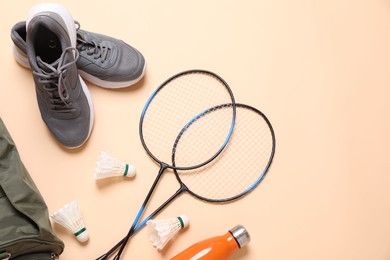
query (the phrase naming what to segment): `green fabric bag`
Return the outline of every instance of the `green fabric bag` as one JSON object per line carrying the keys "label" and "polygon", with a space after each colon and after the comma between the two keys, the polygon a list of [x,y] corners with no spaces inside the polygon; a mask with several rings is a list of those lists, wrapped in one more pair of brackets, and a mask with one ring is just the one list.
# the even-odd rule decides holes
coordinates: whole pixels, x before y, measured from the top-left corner
{"label": "green fabric bag", "polygon": [[15,145],[3,122],[0,117],[0,260],[6,259],[25,260],[45,260],[57,258],[64,251],[64,243],[54,234],[49,220],[48,209],[39,191],[22,162]]}

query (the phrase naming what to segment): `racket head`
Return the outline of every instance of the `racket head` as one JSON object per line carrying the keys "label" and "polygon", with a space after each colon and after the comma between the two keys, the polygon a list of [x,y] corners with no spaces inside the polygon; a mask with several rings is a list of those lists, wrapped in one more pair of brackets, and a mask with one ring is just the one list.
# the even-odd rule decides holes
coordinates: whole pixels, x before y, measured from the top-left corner
{"label": "racket head", "polygon": [[[267,117],[259,110],[248,105],[236,103],[236,118],[234,131],[226,147],[216,159],[208,164],[199,168],[186,171],[174,170],[176,176],[189,193],[202,200],[210,202],[226,202],[234,200],[244,196],[257,187],[264,178],[270,167],[274,157],[276,141],[273,128]],[[193,121],[193,125],[189,126],[186,131],[188,131],[192,128],[196,129],[195,125],[204,118],[209,117],[218,117],[226,113],[232,104],[224,104],[206,110],[199,116],[197,121]],[[172,155],[173,165],[178,161],[183,161],[188,160],[185,153],[175,153]],[[180,149],[181,140],[176,140],[176,150]],[[178,136],[179,139],[183,136]]]}
{"label": "racket head", "polygon": [[[216,158],[226,146],[232,134],[235,122],[236,112],[234,95],[226,81],[216,74],[206,70],[195,69],[181,72],[171,77],[161,84],[152,94],[147,101],[142,112],[139,125],[139,133],[142,144],[145,150],[153,160],[167,168],[186,170],[194,169],[203,166]],[[202,124],[198,124],[199,131],[188,137],[187,132],[182,130],[191,124],[201,112],[209,108],[228,102],[232,105],[227,116],[216,121],[208,120],[202,120]],[[188,160],[183,164],[172,165],[172,147],[175,147],[174,143],[178,140],[177,135],[187,135],[186,142],[181,145],[187,148],[180,151],[190,152],[193,160]],[[213,143],[208,141],[213,139]]]}

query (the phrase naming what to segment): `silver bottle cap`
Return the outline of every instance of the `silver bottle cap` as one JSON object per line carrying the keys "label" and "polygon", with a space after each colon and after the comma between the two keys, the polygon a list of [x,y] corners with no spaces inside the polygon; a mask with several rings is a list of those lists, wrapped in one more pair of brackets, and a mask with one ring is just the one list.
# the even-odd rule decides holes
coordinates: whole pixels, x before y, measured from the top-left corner
{"label": "silver bottle cap", "polygon": [[239,248],[241,248],[247,244],[248,244],[250,240],[250,236],[246,229],[241,225],[238,225],[228,231],[233,235],[233,236],[236,240],[238,244]]}

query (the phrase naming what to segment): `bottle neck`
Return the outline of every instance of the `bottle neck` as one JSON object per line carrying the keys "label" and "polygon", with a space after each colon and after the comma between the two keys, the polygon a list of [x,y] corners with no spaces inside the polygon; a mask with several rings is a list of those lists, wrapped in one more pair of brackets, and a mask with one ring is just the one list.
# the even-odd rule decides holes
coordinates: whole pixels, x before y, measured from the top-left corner
{"label": "bottle neck", "polygon": [[233,235],[229,232],[226,233],[226,234],[222,236],[223,241],[225,242],[226,246],[227,247],[229,252],[232,253],[240,248],[240,247]]}

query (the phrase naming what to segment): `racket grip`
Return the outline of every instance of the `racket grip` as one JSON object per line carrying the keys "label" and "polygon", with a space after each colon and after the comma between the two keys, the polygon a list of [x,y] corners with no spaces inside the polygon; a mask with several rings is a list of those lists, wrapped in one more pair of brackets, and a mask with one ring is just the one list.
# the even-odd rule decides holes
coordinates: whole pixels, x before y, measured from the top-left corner
{"label": "racket grip", "polygon": [[199,242],[191,246],[169,260],[189,260],[187,259],[195,260],[199,259],[206,260],[216,260],[214,259],[226,260],[236,251],[247,244],[250,240],[249,234],[243,226],[237,225],[224,235],[220,236],[213,237]]}

